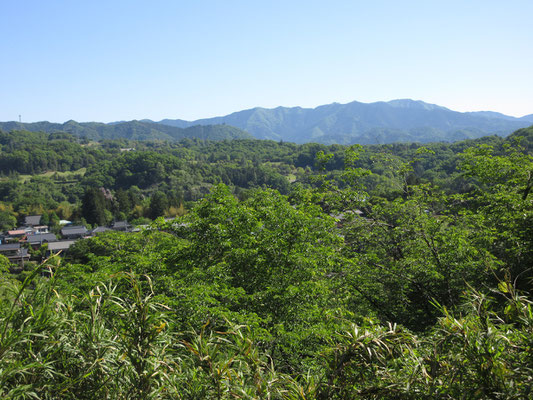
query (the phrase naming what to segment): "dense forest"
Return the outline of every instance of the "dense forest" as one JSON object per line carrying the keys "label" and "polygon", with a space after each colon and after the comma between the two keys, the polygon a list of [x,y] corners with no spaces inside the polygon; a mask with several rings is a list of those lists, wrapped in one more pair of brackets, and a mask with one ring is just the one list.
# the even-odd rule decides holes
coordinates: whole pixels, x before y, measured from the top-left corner
{"label": "dense forest", "polygon": [[25,216],[39,214],[55,230],[61,218],[93,227],[123,220],[148,226],[139,232],[104,232],[92,238],[77,241],[65,254],[54,255],[39,264],[28,263],[21,274],[11,274],[8,260],[0,255],[0,397],[10,399],[235,399],[528,399],[533,387],[533,130],[530,126],[504,138],[493,136],[453,143],[405,143],[365,146],[302,144],[244,139],[213,141],[186,138],[178,142],[114,140],[93,141],[66,133],[0,132],[0,231],[17,227]]}
{"label": "dense forest", "polygon": [[96,122],[85,122],[81,123],[71,120],[61,124],[44,121],[32,123],[10,122],[0,122],[0,130],[9,131],[25,131],[54,134],[58,132],[65,132],[75,136],[89,140],[119,139],[124,138],[130,140],[155,140],[178,141],[187,138],[197,138],[206,140],[241,139],[253,139],[252,135],[240,129],[225,124],[213,125],[193,125],[183,128],[154,123],[146,120],[125,121],[107,124]]}
{"label": "dense forest", "polygon": [[224,123],[244,130],[259,139],[282,140],[299,143],[316,142],[327,144],[384,144],[398,142],[420,142],[424,143],[442,141],[446,142],[477,138],[494,134],[505,136],[520,128],[526,127],[533,122],[533,115],[527,115],[521,118],[516,118],[493,112],[459,112],[437,105],[409,99],[397,99],[386,102],[382,101],[367,103],[355,101],[345,104],[334,103],[322,105],[315,108],[289,107],[264,108],[260,107],[234,112],[228,115],[191,121],[165,119],[157,123],[181,128],[199,125],[220,124]]}

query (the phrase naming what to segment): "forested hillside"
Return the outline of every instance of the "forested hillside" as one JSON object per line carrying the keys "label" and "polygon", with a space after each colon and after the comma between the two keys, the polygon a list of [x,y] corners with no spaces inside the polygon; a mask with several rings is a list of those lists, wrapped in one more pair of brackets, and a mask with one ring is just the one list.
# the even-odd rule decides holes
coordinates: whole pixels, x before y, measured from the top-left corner
{"label": "forested hillside", "polygon": [[345,104],[333,103],[312,108],[292,107],[278,107],[271,109],[258,107],[233,113],[225,116],[189,121],[165,119],[158,123],[178,127],[185,127],[201,124],[220,124],[225,123],[245,130],[258,139],[283,140],[299,143],[316,142],[328,144],[336,143],[345,144],[381,144],[397,142],[410,142],[455,141],[495,134],[505,136],[517,129],[530,125],[533,121],[531,116],[516,118],[493,112],[471,112],[463,113],[433,104],[407,99],[402,99],[386,102],[363,103],[355,101]]}
{"label": "forested hillside", "polygon": [[95,227],[123,219],[148,226],[139,232],[105,232],[76,242],[65,254],[51,256],[39,264],[27,263],[20,274],[9,273],[9,261],[1,256],[0,315],[0,394],[1,398],[130,399],[445,399],[529,399],[533,382],[533,155],[533,126],[504,138],[493,136],[453,143],[410,143],[364,146],[301,144],[269,141],[184,139],[178,142],[114,140],[90,141],[65,133],[0,132],[0,223],[4,231],[16,227],[26,215],[42,214],[55,230],[60,218]]}
{"label": "forested hillside", "polygon": [[532,115],[517,118],[494,112],[458,112],[436,105],[408,99],[402,99],[385,102],[363,103],[355,101],[347,104],[332,103],[314,108],[290,107],[279,107],[268,109],[259,107],[240,111],[224,116],[188,121],[177,119],[165,119],[158,122],[147,119],[109,123],[68,121],[62,124],[44,121],[32,123],[10,122],[0,122],[0,130],[9,131],[13,130],[52,133],[63,132],[92,140],[152,140],[177,141],[187,138],[195,138],[207,140],[256,139],[304,143],[341,144],[345,145],[356,144],[370,145],[403,142],[416,142],[425,143],[445,141],[450,142],[478,138],[489,135],[507,136],[515,130],[530,125],[533,121]]}
{"label": "forested hillside", "polygon": [[[333,177],[340,173],[344,164],[345,145],[297,144],[284,142],[241,140],[208,141],[196,139],[186,139],[179,142],[111,140],[93,142],[65,133],[50,134],[21,131],[0,132],[0,192],[2,201],[11,207],[14,217],[44,212],[63,213],[62,218],[81,218],[81,202],[88,188],[102,188],[114,192],[113,199],[108,205],[110,211],[129,219],[149,215],[149,200],[154,193],[162,191],[171,205],[195,201],[203,197],[218,183],[226,183],[241,199],[252,188],[273,188],[285,194],[298,185],[313,185],[312,179],[318,168],[316,156],[319,151],[334,154],[324,168]],[[415,155],[421,144],[395,144],[366,147],[356,165],[368,169],[373,173],[361,178],[368,191],[397,196],[398,187],[392,174],[392,167],[402,162],[412,161],[414,171],[406,177],[412,182],[433,182],[450,191],[468,190],[469,183],[458,169],[459,154],[468,147],[482,143],[499,147],[511,141],[494,136],[471,141],[464,141],[451,144],[437,143],[425,145],[433,154]],[[122,198],[123,192],[127,192],[128,201],[119,207],[115,194]],[[65,213],[59,206],[67,204],[72,211]]]}
{"label": "forested hillside", "polygon": [[92,140],[118,139],[137,140],[154,140],[177,141],[187,138],[194,138],[210,140],[239,139],[249,139],[253,138],[250,134],[232,126],[220,125],[192,125],[185,128],[180,128],[143,121],[133,121],[110,124],[91,122],[80,123],[71,120],[61,124],[44,121],[32,123],[8,122],[0,122],[0,129],[8,131],[20,131],[43,132],[53,134],[57,134],[62,132],[69,133],[75,136]]}

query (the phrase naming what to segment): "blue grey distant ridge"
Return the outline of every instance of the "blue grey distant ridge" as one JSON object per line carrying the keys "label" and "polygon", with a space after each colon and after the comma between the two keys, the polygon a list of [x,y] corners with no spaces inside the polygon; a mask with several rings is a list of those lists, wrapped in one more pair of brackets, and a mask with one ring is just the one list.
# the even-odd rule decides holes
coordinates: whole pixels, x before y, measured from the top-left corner
{"label": "blue grey distant ridge", "polygon": [[437,105],[409,99],[398,99],[386,102],[363,103],[355,101],[345,104],[333,103],[312,108],[292,107],[278,107],[270,109],[259,107],[235,112],[225,116],[188,121],[181,119],[165,119],[157,122],[147,119],[106,123],[68,121],[62,124],[45,121],[32,123],[21,123],[16,121],[0,122],[0,129],[7,131],[19,130],[38,131],[49,133],[64,132],[94,140],[109,139],[152,140],[174,141],[189,138],[213,140],[262,139],[300,143],[317,142],[327,144],[381,144],[397,142],[419,142],[423,143],[442,141],[449,142],[491,135],[506,136],[515,131],[533,124],[533,114],[517,118],[493,111],[459,112]]}
{"label": "blue grey distant ridge", "polygon": [[453,141],[495,134],[505,136],[520,128],[533,124],[533,114],[518,118],[491,111],[473,112],[459,112],[437,105],[409,99],[399,99],[386,102],[364,103],[355,101],[345,104],[334,103],[313,108],[290,107],[280,107],[269,109],[258,107],[233,113],[228,115],[192,121],[165,119],[157,123],[183,128],[194,125],[223,124],[234,126],[248,132],[258,139],[282,140],[299,143],[312,142],[350,144],[356,143],[365,144],[376,144],[396,142],[410,142]]}

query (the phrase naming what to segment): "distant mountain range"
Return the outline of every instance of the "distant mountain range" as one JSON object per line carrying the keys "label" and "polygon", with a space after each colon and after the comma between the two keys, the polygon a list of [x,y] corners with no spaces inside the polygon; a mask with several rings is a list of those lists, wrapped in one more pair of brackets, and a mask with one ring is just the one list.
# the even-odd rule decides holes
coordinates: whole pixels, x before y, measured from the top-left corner
{"label": "distant mountain range", "polygon": [[125,138],[131,140],[156,140],[177,141],[186,138],[196,138],[212,140],[237,139],[253,139],[252,135],[238,128],[222,124],[220,125],[196,125],[188,126],[183,128],[143,121],[133,121],[108,124],[95,122],[83,123],[79,123],[71,120],[62,124],[46,122],[27,123],[11,122],[0,122],[0,129],[7,131],[18,130],[37,131],[49,133],[60,132],[67,132],[82,137],[86,137],[93,140]]}
{"label": "distant mountain range", "polygon": [[363,103],[355,101],[347,104],[334,103],[317,107],[313,109],[297,107],[278,107],[273,109],[255,108],[236,112],[229,115],[192,121],[166,119],[156,122],[149,120],[115,122],[107,124],[94,122],[84,123],[69,121],[62,124],[43,122],[32,123],[0,122],[0,130],[22,130],[52,132],[62,131],[96,140],[124,138],[134,140],[179,140],[185,138],[197,138],[215,140],[251,138],[278,140],[300,143],[311,142],[349,144],[379,144],[397,142],[412,142],[455,141],[495,134],[505,136],[520,128],[533,124],[533,114],[518,118],[491,111],[471,112],[460,113],[437,105],[408,99],[385,102]]}
{"label": "distant mountain range", "polygon": [[257,108],[236,112],[226,116],[190,121],[165,119],[157,123],[177,127],[187,127],[192,125],[217,124],[223,123],[243,129],[259,139],[281,140],[299,143],[312,142],[350,144],[356,143],[365,144],[375,144],[411,141],[423,142],[438,141],[453,141],[495,134],[505,136],[517,129],[533,124],[533,114],[517,118],[489,111],[460,113],[437,105],[408,99],[385,102],[363,103],[355,101],[347,104],[334,103],[317,107],[313,109],[297,107],[278,107],[273,109]]}

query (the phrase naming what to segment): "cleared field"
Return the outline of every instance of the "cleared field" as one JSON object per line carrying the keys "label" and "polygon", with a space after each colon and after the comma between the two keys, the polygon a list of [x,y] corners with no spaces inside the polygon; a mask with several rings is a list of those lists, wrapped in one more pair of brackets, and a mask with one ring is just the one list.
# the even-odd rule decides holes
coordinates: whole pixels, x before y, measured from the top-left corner
{"label": "cleared field", "polygon": [[57,176],[63,178],[72,178],[77,175],[79,175],[83,176],[86,172],[86,168],[82,168],[74,171],[64,171],[66,172],[58,171],[48,171],[44,173],[32,175],[19,175],[19,180],[24,183],[28,181],[33,177],[37,176],[42,177],[46,177],[50,178],[54,176]]}

